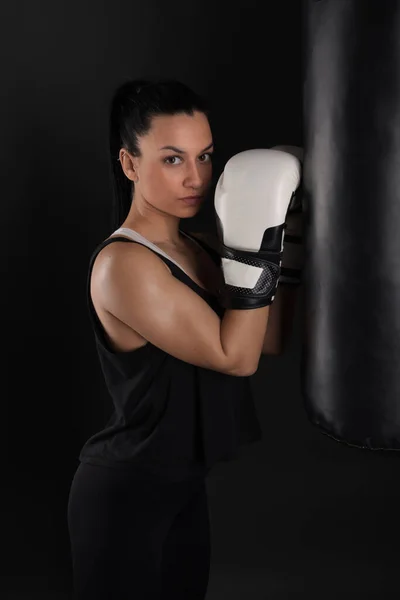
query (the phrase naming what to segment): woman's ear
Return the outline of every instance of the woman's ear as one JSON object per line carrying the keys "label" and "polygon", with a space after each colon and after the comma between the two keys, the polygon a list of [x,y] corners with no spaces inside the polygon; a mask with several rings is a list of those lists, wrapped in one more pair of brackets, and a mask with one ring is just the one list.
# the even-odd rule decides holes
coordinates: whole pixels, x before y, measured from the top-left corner
{"label": "woman's ear", "polygon": [[121,149],[119,153],[119,160],[122,168],[127,178],[132,181],[136,183],[138,180],[136,160],[126,149]]}

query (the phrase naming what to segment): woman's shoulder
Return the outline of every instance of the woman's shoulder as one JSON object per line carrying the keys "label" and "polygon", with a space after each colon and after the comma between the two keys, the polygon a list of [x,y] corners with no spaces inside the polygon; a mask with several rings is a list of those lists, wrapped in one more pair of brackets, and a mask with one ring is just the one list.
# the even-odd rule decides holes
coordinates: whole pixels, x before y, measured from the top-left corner
{"label": "woman's shoulder", "polygon": [[111,235],[98,245],[95,251],[92,255],[93,267],[93,276],[100,272],[103,273],[116,270],[122,263],[129,264],[135,263],[143,265],[145,269],[149,263],[152,267],[156,261],[154,253],[150,251],[148,247],[139,243],[127,236],[117,236]]}

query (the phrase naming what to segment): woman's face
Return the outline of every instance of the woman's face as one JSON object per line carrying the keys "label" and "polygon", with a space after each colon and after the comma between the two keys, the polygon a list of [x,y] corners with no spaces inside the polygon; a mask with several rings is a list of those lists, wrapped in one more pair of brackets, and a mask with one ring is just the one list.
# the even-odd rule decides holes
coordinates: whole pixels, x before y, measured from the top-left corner
{"label": "woman's face", "polygon": [[[135,199],[138,194],[149,203],[164,212],[181,217],[187,215],[195,214],[199,209],[210,185],[212,177],[212,162],[213,142],[211,130],[207,116],[200,112],[195,112],[192,116],[184,114],[154,117],[149,133],[138,140],[142,156],[134,158],[138,180],[135,184]],[[183,199],[190,196],[202,196],[199,200],[186,201]]]}

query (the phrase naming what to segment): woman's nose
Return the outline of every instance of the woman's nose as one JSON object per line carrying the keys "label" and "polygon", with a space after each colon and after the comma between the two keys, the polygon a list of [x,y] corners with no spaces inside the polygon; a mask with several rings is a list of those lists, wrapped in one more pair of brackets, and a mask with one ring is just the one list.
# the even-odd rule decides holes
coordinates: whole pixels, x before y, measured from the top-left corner
{"label": "woman's nose", "polygon": [[185,180],[186,185],[190,185],[192,187],[201,187],[203,180],[200,170],[198,166],[194,164],[189,164],[187,168],[187,170]]}

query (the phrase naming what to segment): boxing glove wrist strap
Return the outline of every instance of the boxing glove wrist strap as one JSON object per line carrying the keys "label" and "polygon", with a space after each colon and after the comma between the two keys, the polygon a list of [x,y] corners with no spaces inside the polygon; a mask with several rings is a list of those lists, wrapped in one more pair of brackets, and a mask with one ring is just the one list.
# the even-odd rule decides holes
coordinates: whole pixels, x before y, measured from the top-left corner
{"label": "boxing glove wrist strap", "polygon": [[[225,281],[225,285],[219,291],[219,301],[222,306],[229,309],[236,309],[240,310],[260,308],[272,304],[274,299],[280,274],[280,265],[282,256],[282,252],[271,250],[262,250],[257,252],[238,250],[230,248],[220,242],[219,249]],[[238,270],[240,264],[248,266],[250,270],[255,268],[259,270],[255,285],[251,287],[245,287],[245,285],[234,285],[229,280],[229,271]]]}

